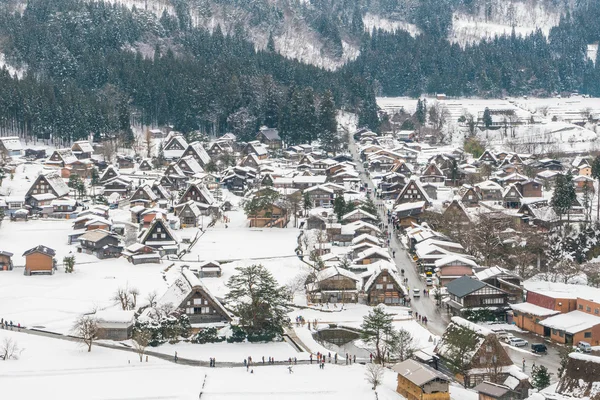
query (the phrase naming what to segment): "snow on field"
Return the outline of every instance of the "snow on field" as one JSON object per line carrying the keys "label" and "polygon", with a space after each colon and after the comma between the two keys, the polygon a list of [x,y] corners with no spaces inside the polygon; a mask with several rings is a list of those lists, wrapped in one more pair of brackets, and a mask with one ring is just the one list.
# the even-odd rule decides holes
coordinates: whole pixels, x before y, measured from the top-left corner
{"label": "snow on field", "polygon": [[[140,363],[134,353],[96,347],[89,353],[76,343],[0,330],[0,340],[9,337],[17,340],[23,351],[19,360],[12,360],[0,363],[0,374],[2,378],[2,395],[8,398],[43,398],[48,400],[113,399],[129,400],[140,399],[175,399],[188,400],[197,399],[202,390],[205,399],[286,399],[305,397],[320,399],[337,399],[360,400],[373,397],[374,393],[365,378],[365,366],[357,364],[350,366],[339,366],[327,364],[323,370],[314,365],[299,365],[293,367],[293,374],[289,373],[287,366],[255,366],[251,374],[244,368],[207,368],[182,366],[149,357],[149,363]],[[396,392],[396,374],[386,369],[383,385],[378,388],[379,399],[390,400],[400,398]],[[218,364],[219,356],[215,355]]]}
{"label": "snow on field", "polygon": [[286,342],[260,343],[229,343],[225,342],[217,343],[195,344],[185,342],[181,342],[176,344],[165,344],[150,350],[168,355],[174,355],[176,350],[179,357],[195,360],[207,361],[211,358],[216,358],[217,361],[242,363],[247,357],[251,357],[256,363],[264,357],[267,361],[269,357],[274,357],[276,361],[280,361],[297,358],[297,360],[309,360],[309,354],[304,352],[299,352]]}
{"label": "snow on field", "polygon": [[202,236],[192,250],[181,259],[185,261],[212,260],[226,261],[231,260],[267,258],[275,258],[289,256],[295,256],[295,251],[299,230],[292,228],[283,229],[273,228],[223,228],[208,229]]}
{"label": "snow on field", "polygon": [[374,29],[380,29],[389,32],[393,32],[399,30],[404,30],[408,32],[413,37],[419,34],[420,32],[416,25],[402,21],[391,20],[381,16],[367,12],[363,18],[363,23],[366,31],[370,33]]}
{"label": "snow on field", "polygon": [[[165,266],[160,264],[133,265],[122,259],[98,261],[91,263],[88,255],[76,254],[77,263],[73,274],[66,274],[61,267],[54,275],[42,275],[24,276],[22,268],[16,268],[12,271],[3,272],[0,281],[0,316],[5,319],[12,320],[25,326],[43,327],[47,330],[62,333],[69,333],[75,319],[81,314],[90,312],[94,309],[113,308],[115,303],[110,299],[118,287],[134,287],[140,290],[140,300],[155,289],[161,295],[166,289],[166,284],[162,278],[161,271]],[[21,260],[22,251],[13,249],[12,243],[18,248],[37,245],[39,242],[27,241],[27,232],[32,236],[32,231],[19,232],[21,240],[11,242],[10,250],[15,252],[17,260]],[[63,235],[57,235],[54,230],[50,234],[46,229],[47,239],[43,243],[52,247],[51,239],[65,240]],[[0,243],[5,244],[7,227],[16,223],[9,224],[5,222],[0,230]],[[65,252],[65,247],[58,250],[57,259],[60,263]]]}

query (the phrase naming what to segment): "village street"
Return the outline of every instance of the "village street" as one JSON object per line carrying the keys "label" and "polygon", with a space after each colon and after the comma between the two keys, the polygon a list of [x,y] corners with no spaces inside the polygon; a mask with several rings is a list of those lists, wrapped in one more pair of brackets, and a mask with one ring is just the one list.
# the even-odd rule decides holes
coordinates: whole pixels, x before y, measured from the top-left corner
{"label": "village street", "polygon": [[[432,333],[438,336],[442,335],[450,321],[451,315],[445,311],[443,307],[437,307],[433,297],[423,297],[423,289],[427,288],[407,250],[394,233],[390,241],[390,251],[395,251],[395,262],[399,271],[405,269],[404,277],[408,278],[408,286],[412,292],[412,288],[419,288],[421,292],[421,297],[412,297],[411,306],[413,314],[425,315],[428,319],[427,329]],[[532,365],[544,365],[552,374],[552,382],[558,381],[557,373],[560,363],[559,346],[547,342],[548,353],[544,355],[532,354],[529,346],[521,348],[504,345],[513,362],[521,368],[525,359],[525,372],[530,374]],[[367,175],[358,151],[354,138],[350,134],[349,149],[359,172],[362,182],[367,184],[373,194],[375,188],[372,181]],[[520,337],[531,343],[544,342],[543,338],[539,338],[532,334],[526,332],[522,333],[511,332],[515,336]],[[374,201],[377,206],[382,221],[387,221],[386,209],[380,205],[384,203],[375,197]]]}

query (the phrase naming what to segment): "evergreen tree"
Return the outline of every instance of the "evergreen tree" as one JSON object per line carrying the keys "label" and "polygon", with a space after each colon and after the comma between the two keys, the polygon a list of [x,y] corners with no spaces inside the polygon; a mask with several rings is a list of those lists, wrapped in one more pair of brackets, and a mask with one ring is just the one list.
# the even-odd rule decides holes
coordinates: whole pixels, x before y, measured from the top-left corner
{"label": "evergreen tree", "polygon": [[483,120],[484,126],[488,129],[490,128],[493,122],[490,110],[486,107],[483,114]]}
{"label": "evergreen tree", "polygon": [[355,5],[352,16],[351,25],[351,31],[355,34],[357,34],[362,35],[364,31],[365,27],[364,28],[363,17],[362,12],[361,12],[359,3],[357,2]]}
{"label": "evergreen tree", "polygon": [[378,131],[379,125],[378,108],[374,92],[369,88],[367,88],[362,102],[359,109],[358,116],[359,121],[358,122],[360,127],[366,127],[374,131]]}
{"label": "evergreen tree", "polygon": [[230,278],[227,284],[229,291],[225,298],[233,305],[236,314],[240,320],[240,325],[249,333],[255,334],[282,335],[284,327],[287,323],[287,318],[289,294],[286,288],[277,286],[277,282],[269,271],[261,265],[252,265],[247,267],[236,267],[237,273]]}
{"label": "evergreen tree", "polygon": [[335,215],[336,214],[338,222],[340,222],[344,214],[345,216],[346,210],[346,203],[344,197],[340,195],[338,195],[334,200],[333,207]]}
{"label": "evergreen tree", "polygon": [[550,385],[551,375],[546,367],[542,365],[538,365],[540,366],[535,366],[532,371],[532,384],[535,389],[542,390]]}
{"label": "evergreen tree", "polygon": [[275,44],[273,37],[272,32],[271,32],[268,39],[267,46],[266,48],[268,52],[273,53],[276,51]]}
{"label": "evergreen tree", "polygon": [[555,188],[551,200],[551,205],[559,218],[562,222],[562,216],[566,214],[569,218],[569,211],[576,199],[576,193],[573,184],[571,172],[570,171],[565,175],[558,175],[556,181]]}
{"label": "evergreen tree", "polygon": [[415,117],[419,124],[424,125],[426,121],[426,119],[427,113],[425,100],[418,99]]}
{"label": "evergreen tree", "polygon": [[320,132],[319,138],[325,151],[335,153],[337,152],[339,145],[339,139],[337,131],[336,109],[333,101],[333,97],[330,91],[326,91],[321,101],[319,112],[318,125]]}
{"label": "evergreen tree", "polygon": [[383,364],[388,354],[389,348],[389,342],[393,334],[393,329],[392,325],[393,321],[393,315],[386,313],[381,307],[375,307],[365,316],[361,325],[361,339],[367,343],[374,345],[376,351],[375,358],[375,362]]}

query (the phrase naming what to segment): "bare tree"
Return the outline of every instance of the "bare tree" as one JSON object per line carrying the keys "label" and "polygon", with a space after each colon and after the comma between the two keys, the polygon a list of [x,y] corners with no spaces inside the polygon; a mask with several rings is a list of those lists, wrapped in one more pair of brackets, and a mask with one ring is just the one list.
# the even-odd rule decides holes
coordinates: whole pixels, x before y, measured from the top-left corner
{"label": "bare tree", "polygon": [[13,360],[17,360],[22,352],[24,350],[19,348],[18,343],[11,338],[5,337],[0,348],[0,357],[5,361],[12,359]]}
{"label": "bare tree", "polygon": [[139,330],[134,333],[133,338],[133,345],[140,358],[140,362],[142,362],[145,351],[149,344],[152,339],[152,336],[150,332],[146,330]]}
{"label": "bare tree", "polygon": [[114,143],[110,140],[106,140],[102,142],[101,151],[104,161],[108,162],[108,163],[112,162],[116,152],[116,148]]}
{"label": "bare tree", "polygon": [[156,291],[151,291],[153,292],[148,293],[146,297],[146,301],[147,300],[150,307],[155,307],[157,302],[157,299],[158,295]]}
{"label": "bare tree", "polygon": [[130,302],[129,297],[129,292],[127,288],[123,288],[121,287],[116,290],[111,299],[121,306],[122,310],[128,310]]}
{"label": "bare tree", "polygon": [[75,323],[71,331],[86,344],[89,352],[91,352],[93,341],[97,339],[98,329],[98,324],[96,318],[92,316],[88,315],[81,315]]}
{"label": "bare tree", "polygon": [[308,277],[309,273],[303,272],[297,275],[286,285],[290,294],[294,295],[295,294],[304,292],[306,282],[307,282]]}
{"label": "bare tree", "polygon": [[371,363],[366,366],[366,379],[372,386],[373,391],[382,383],[383,379],[384,371],[384,367],[380,364]]}

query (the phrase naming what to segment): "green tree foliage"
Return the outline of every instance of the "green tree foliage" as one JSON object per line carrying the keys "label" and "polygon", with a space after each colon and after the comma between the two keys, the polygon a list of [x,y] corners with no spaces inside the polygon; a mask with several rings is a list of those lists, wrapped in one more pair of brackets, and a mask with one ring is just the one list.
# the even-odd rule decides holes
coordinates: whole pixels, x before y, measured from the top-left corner
{"label": "green tree foliage", "polygon": [[230,278],[227,284],[229,292],[225,298],[231,303],[236,314],[240,319],[240,324],[248,334],[257,334],[270,333],[274,336],[283,334],[283,328],[287,322],[289,294],[286,288],[278,286],[276,281],[269,271],[261,265],[253,265],[246,267],[236,267],[237,273]]}
{"label": "green tree foliage", "polygon": [[424,125],[426,121],[427,113],[427,111],[426,100],[423,100],[419,99],[417,103],[416,114],[415,112],[415,117],[419,124]]}
{"label": "green tree foliage", "polygon": [[546,367],[542,365],[538,365],[540,366],[535,366],[532,370],[532,384],[535,389],[542,390],[550,385],[551,375]]}
{"label": "green tree foliage", "polygon": [[462,375],[466,377],[466,373],[470,369],[473,349],[475,349],[480,336],[474,331],[465,327],[455,324],[450,324],[447,329],[442,340],[444,345],[447,350],[444,355],[444,358],[448,361],[447,365],[453,373]]}
{"label": "green tree foliage", "polygon": [[63,264],[65,269],[65,273],[72,273],[74,270],[75,262],[76,262],[74,254],[69,256],[65,256],[63,259]]}
{"label": "green tree foliage", "polygon": [[483,120],[484,126],[488,129],[490,128],[493,122],[490,110],[486,107],[483,114]]}
{"label": "green tree foliage", "polygon": [[576,194],[571,173],[569,171],[564,175],[557,175],[554,191],[551,200],[551,205],[558,217],[562,220],[562,216],[566,214],[568,215],[571,208],[576,199]]}
{"label": "green tree foliage", "polygon": [[394,333],[392,325],[394,315],[386,313],[381,307],[375,307],[365,316],[361,325],[361,339],[374,346],[376,351],[375,358],[375,362],[383,364],[388,354],[390,341]]}
{"label": "green tree foliage", "polygon": [[474,158],[478,158],[484,153],[485,149],[484,145],[477,139],[475,137],[471,137],[464,141],[464,148],[465,152],[472,154]]}

